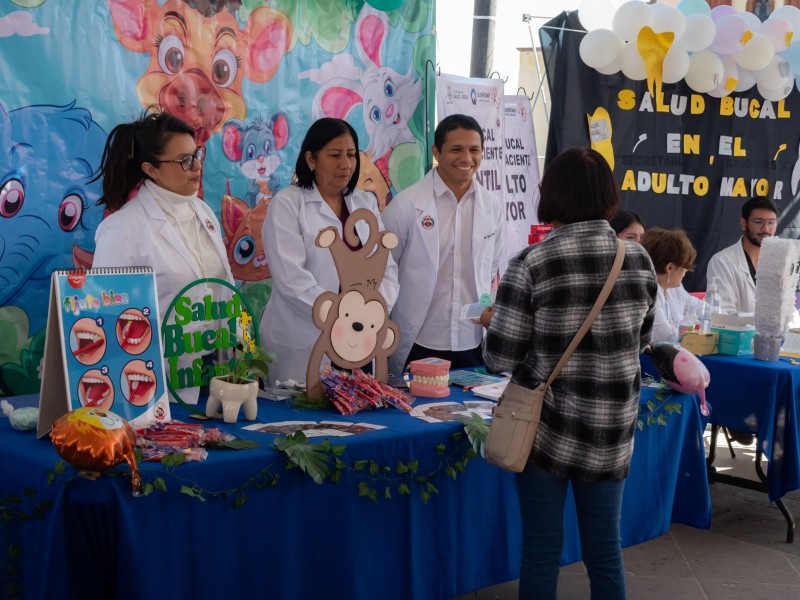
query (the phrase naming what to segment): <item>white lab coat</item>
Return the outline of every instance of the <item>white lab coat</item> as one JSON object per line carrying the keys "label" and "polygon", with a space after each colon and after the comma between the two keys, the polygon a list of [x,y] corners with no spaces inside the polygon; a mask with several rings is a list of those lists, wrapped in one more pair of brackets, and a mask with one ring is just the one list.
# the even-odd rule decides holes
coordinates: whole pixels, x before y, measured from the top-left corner
{"label": "white lab coat", "polygon": [[663,290],[659,284],[656,305],[652,334],[652,342],[667,342],[678,343],[680,324],[686,312],[693,313],[697,320],[702,315],[703,301],[689,294],[682,285],[676,288],[670,288]]}
{"label": "white lab coat", "polygon": [[[333,225],[342,236],[341,222],[315,188],[306,190],[294,185],[280,191],[271,201],[262,230],[262,238],[273,281],[272,293],[260,320],[260,334],[262,343],[278,357],[270,366],[270,378],[272,382],[291,379],[304,383],[311,351],[321,332],[312,321],[312,307],[318,296],[325,291],[339,292],[339,280],[333,259],[328,249],[317,247],[315,241],[320,230]],[[397,266],[390,254],[380,290],[390,311],[398,294]],[[370,210],[378,217],[380,230],[384,228],[374,195],[356,190],[344,199],[350,214],[361,207]],[[369,228],[366,222],[358,221],[356,231],[363,244],[368,240]]]}
{"label": "white lab coat", "polygon": [[729,314],[738,312],[753,313],[755,309],[755,283],[751,277],[741,238],[737,242],[713,255],[709,261],[707,269],[707,289],[713,283],[714,277],[718,277],[717,290],[720,296],[722,311]]}
{"label": "white lab coat", "polygon": [[[195,259],[150,192],[143,185],[138,191],[122,208],[110,215],[100,223],[95,235],[96,248],[92,267],[150,266],[155,270],[158,296],[159,325],[163,324],[163,318],[177,294],[189,283],[203,277]],[[227,282],[234,283],[221,234],[221,227],[211,208],[201,200],[194,200],[192,206],[210,240],[220,257],[225,268]],[[199,387],[179,391],[183,401],[196,404]],[[187,368],[198,354],[185,354],[179,357],[179,368]],[[199,286],[190,291],[194,302],[202,301],[204,290]],[[165,360],[165,375],[170,376],[168,365]],[[187,325],[184,330],[188,332],[193,325]]]}
{"label": "white lab coat", "polygon": [[[391,317],[400,328],[401,338],[397,349],[390,359],[390,373],[401,374],[411,348],[427,315],[436,281],[439,262],[439,251],[438,216],[435,202],[434,175],[432,170],[423,179],[394,198],[384,211],[383,218],[387,228],[398,235],[399,244],[393,251],[399,270],[400,292]],[[475,182],[476,192],[472,245],[475,281],[478,296],[491,291],[492,280],[505,259],[504,227],[505,222],[503,205],[499,198]],[[426,229],[422,222],[431,223],[426,217],[432,217],[434,226]]]}

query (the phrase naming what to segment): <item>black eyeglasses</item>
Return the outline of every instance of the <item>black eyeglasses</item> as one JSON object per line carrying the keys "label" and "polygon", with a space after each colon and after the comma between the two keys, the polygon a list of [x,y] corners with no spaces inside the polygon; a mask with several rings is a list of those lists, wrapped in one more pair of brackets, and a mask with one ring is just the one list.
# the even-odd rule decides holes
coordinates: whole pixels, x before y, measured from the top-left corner
{"label": "black eyeglasses", "polygon": [[169,162],[181,164],[180,165],[183,171],[188,171],[192,169],[195,161],[196,160],[202,163],[204,159],[206,150],[204,146],[200,146],[191,154],[186,154],[176,159],[164,160],[158,160],[159,163]]}

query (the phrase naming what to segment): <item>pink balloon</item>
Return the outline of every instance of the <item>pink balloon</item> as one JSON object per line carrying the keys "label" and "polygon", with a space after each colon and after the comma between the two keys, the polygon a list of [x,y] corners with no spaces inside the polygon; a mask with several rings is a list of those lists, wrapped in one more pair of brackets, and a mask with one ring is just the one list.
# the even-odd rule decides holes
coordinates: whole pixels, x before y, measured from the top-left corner
{"label": "pink balloon", "polygon": [[650,345],[649,351],[663,381],[670,387],[680,392],[690,394],[697,394],[700,398],[700,411],[705,417],[711,413],[705,397],[705,390],[710,382],[710,375],[704,364],[695,356],[677,344],[661,342]]}
{"label": "pink balloon", "polygon": [[736,15],[738,11],[734,7],[727,5],[720,5],[711,9],[711,16],[712,20],[716,21],[725,16],[732,15]]}
{"label": "pink balloon", "polygon": [[729,15],[719,18],[716,22],[716,36],[708,48],[719,54],[731,54],[739,51],[743,49],[748,38],[752,37],[752,32],[748,35],[749,29],[749,25],[746,20],[738,15]]}

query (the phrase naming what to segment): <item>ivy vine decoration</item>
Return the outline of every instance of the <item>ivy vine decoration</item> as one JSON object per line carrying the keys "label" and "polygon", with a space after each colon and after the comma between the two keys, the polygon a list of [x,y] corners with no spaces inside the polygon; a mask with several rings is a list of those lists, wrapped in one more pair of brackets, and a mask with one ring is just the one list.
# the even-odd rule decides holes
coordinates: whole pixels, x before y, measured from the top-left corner
{"label": "ivy vine decoration", "polygon": [[643,385],[655,385],[656,389],[654,399],[647,401],[644,406],[640,404],[639,413],[637,420],[637,428],[642,431],[645,425],[649,426],[655,424],[666,427],[669,414],[681,414],[681,404],[678,402],[671,401],[672,394],[671,389],[662,381],[657,381],[651,377],[643,379]]}
{"label": "ivy vine decoration", "polygon": [[[1,492],[0,497],[0,541],[6,550],[5,557],[0,553],[0,580],[5,583],[5,598],[20,598],[24,596],[23,591],[18,583],[19,577],[18,561],[22,552],[22,547],[9,539],[8,527],[14,522],[21,523],[37,519],[42,521],[55,503],[51,500],[42,500],[37,490],[26,486],[20,494]],[[53,485],[66,471],[66,463],[60,459],[47,474],[46,480],[48,485]]]}

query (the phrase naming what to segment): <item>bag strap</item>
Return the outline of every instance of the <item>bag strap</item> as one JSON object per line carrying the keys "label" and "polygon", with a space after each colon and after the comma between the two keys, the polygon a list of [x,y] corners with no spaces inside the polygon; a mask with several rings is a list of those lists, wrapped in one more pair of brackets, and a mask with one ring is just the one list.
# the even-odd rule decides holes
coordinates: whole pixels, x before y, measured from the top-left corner
{"label": "bag strap", "polygon": [[625,245],[624,241],[618,239],[616,256],[610,272],[604,286],[601,291],[589,314],[579,329],[549,377],[545,386],[545,389],[550,386],[569,359],[574,351],[589,329],[605,303],[617,279],[623,263],[625,255]]}

